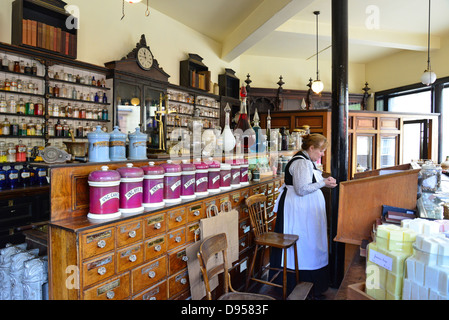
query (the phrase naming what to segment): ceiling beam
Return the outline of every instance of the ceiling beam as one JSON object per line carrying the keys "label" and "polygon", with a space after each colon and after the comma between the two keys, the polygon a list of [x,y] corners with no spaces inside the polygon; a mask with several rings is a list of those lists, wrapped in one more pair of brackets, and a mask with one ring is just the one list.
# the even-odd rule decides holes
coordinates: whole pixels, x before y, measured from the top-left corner
{"label": "ceiling beam", "polygon": [[313,3],[313,0],[265,0],[227,37],[223,43],[222,54],[222,59],[226,61],[230,62],[239,56],[252,46],[291,18],[310,4]]}

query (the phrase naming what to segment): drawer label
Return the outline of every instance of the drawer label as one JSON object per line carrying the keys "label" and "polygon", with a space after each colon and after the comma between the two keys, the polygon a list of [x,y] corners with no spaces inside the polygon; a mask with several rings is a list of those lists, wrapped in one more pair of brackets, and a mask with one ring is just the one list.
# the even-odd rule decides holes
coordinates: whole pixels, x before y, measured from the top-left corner
{"label": "drawer label", "polygon": [[108,238],[112,236],[112,231],[109,230],[109,231],[102,232],[97,234],[87,236],[86,239],[86,243],[91,243],[91,242],[100,240]]}
{"label": "drawer label", "polygon": [[161,215],[155,216],[148,219],[148,225],[154,224],[160,222],[161,222],[165,219],[164,218],[162,214]]}
{"label": "drawer label", "polygon": [[115,289],[120,286],[120,279],[116,279],[118,280],[112,281],[112,282],[107,284],[103,286],[98,288],[97,290],[97,294],[98,296],[107,292]]}
{"label": "drawer label", "polygon": [[121,226],[120,229],[120,233],[125,233],[129,231],[140,229],[140,222],[138,222],[134,227],[133,225],[130,229],[128,226]]}
{"label": "drawer label", "polygon": [[146,274],[154,269],[158,268],[160,266],[160,262],[158,261],[155,262],[145,268],[142,268],[141,274]]}
{"label": "drawer label", "polygon": [[155,296],[160,293],[160,289],[159,286],[154,289],[144,294],[142,298],[144,300],[156,300],[156,298]]}
{"label": "drawer label", "polygon": [[124,258],[130,256],[132,254],[138,253],[141,249],[140,245],[139,245],[137,246],[136,246],[132,248],[130,248],[124,251],[120,254],[120,258]]}
{"label": "drawer label", "polygon": [[87,264],[87,270],[89,271],[108,264],[112,262],[112,257],[110,256],[108,257],[100,260],[94,261],[92,262]]}
{"label": "drawer label", "polygon": [[154,240],[150,241],[149,241],[147,246],[150,248],[151,247],[162,244],[165,242],[165,237],[161,237]]}

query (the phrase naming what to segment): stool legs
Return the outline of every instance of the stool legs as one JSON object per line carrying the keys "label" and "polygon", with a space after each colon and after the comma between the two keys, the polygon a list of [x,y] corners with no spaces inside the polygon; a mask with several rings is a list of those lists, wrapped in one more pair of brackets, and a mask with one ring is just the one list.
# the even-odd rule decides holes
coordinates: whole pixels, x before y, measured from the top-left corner
{"label": "stool legs", "polygon": [[295,241],[294,246],[294,250],[295,266],[296,280],[296,284],[300,283],[299,282],[299,269],[298,260],[297,245]]}
{"label": "stool legs", "polygon": [[248,291],[250,281],[253,276],[253,271],[257,254],[258,249],[258,245],[256,244],[254,253],[251,264],[249,272],[247,278],[246,282],[246,286],[245,291]]}
{"label": "stool legs", "polygon": [[287,248],[284,248],[284,254],[283,271],[283,299],[286,300],[287,294]]}

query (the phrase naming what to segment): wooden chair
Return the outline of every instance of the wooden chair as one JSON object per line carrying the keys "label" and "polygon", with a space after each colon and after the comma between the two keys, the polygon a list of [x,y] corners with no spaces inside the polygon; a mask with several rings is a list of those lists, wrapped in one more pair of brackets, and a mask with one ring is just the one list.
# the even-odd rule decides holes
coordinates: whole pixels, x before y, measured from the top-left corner
{"label": "wooden chair", "polygon": [[[228,264],[226,251],[227,249],[227,241],[225,232],[204,239],[200,246],[199,251],[197,254],[206,289],[206,296],[208,300],[212,300],[212,298],[209,281],[213,277],[224,271],[224,294],[217,299],[220,300],[275,300],[275,298],[265,295],[250,293],[238,292],[232,288],[230,276],[228,270]],[[211,257],[214,257],[221,252],[222,256],[222,262],[213,266],[210,270],[206,270],[207,263]]]}
{"label": "wooden chair", "polygon": [[[250,268],[246,283],[246,290],[248,290],[250,280],[277,287],[283,288],[283,299],[287,299],[287,272],[292,272],[296,273],[296,283],[299,284],[299,279],[298,262],[296,241],[299,239],[298,235],[277,233],[269,231],[269,225],[274,219],[268,221],[266,210],[266,196],[262,194],[258,194],[250,196],[246,199],[251,223],[255,237],[255,249]],[[266,246],[278,248],[282,249],[284,254],[283,268],[268,267],[266,268],[262,266],[261,277],[266,269],[277,271],[272,277],[271,279],[265,280],[253,276],[254,266],[258,250],[261,246],[265,249]],[[287,270],[287,249],[294,246],[295,270]],[[282,271],[283,273],[283,278],[282,285],[273,282],[279,276]],[[263,264],[263,257],[264,251],[263,249],[261,258]]]}

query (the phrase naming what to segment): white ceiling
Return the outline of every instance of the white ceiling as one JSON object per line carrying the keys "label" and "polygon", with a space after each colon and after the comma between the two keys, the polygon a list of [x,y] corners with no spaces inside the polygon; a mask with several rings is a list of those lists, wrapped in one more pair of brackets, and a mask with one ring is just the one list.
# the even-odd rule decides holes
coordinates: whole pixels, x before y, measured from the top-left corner
{"label": "white ceiling", "polygon": [[[316,51],[316,17],[312,12],[321,11],[318,17],[319,37],[319,51],[331,46],[331,0],[149,0],[149,6],[191,28],[221,43],[223,47],[221,59],[231,61],[243,54],[288,58],[311,59]],[[428,0],[348,0],[349,14],[349,61],[356,63],[366,63],[401,50],[410,50],[427,51]],[[439,49],[440,39],[449,35],[449,0],[431,0],[431,49]],[[319,54],[320,60],[331,60],[331,52],[330,48]]]}

